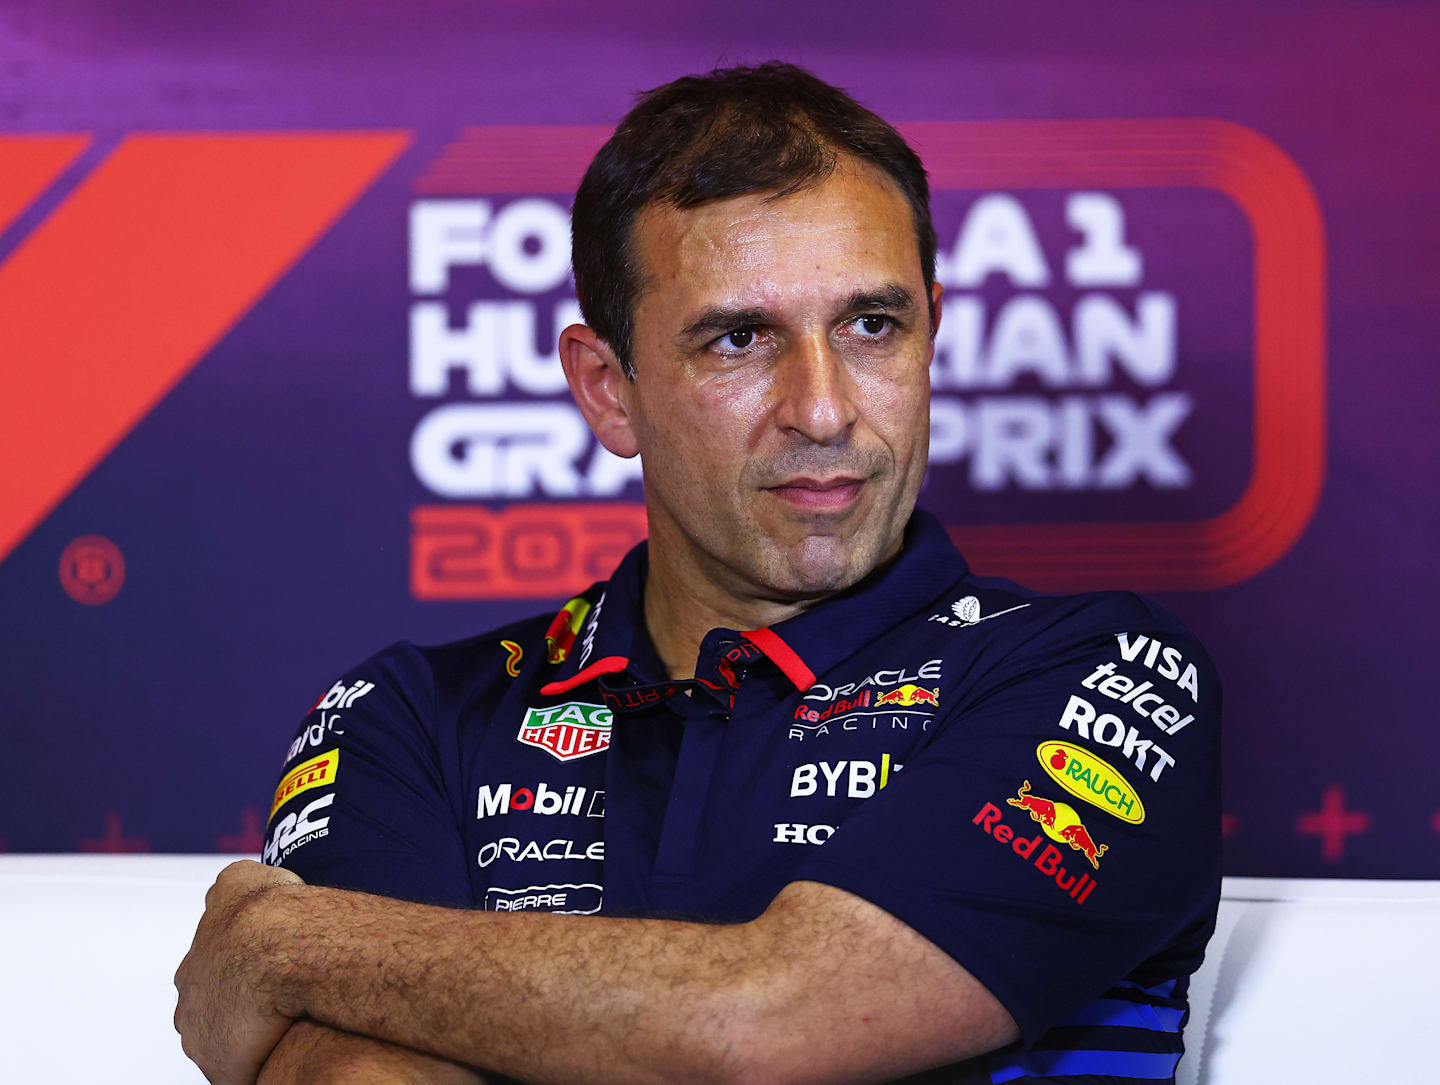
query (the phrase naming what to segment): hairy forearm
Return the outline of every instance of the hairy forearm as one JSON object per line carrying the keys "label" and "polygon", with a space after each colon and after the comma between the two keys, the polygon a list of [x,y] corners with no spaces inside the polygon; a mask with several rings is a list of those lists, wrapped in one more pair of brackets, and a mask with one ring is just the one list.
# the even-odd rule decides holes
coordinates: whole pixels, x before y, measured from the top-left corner
{"label": "hairy forearm", "polygon": [[485,1085],[485,1079],[476,1071],[443,1058],[369,1037],[341,1031],[303,1018],[294,1023],[267,1060],[258,1079],[258,1085],[342,1085],[349,1082],[371,1085],[418,1085]]}
{"label": "hairy forearm", "polygon": [[[298,1018],[533,1082],[884,1081],[997,1049],[1019,1035],[1008,1012],[970,973],[911,928],[858,896],[818,883],[793,883],[754,921],[726,926],[660,920],[454,910],[305,885],[275,885],[240,897],[217,882],[236,904],[217,899],[215,927],[204,921],[177,979],[182,995],[176,1021],[207,1065],[245,1067],[245,1059],[272,1053],[271,1024]],[[207,1031],[197,1016],[196,999],[240,1002]],[[254,874],[246,867],[230,881]]]}
{"label": "hairy forearm", "polygon": [[266,895],[267,927],[286,931],[276,966],[289,1013],[531,1081],[723,1081],[734,1077],[740,1053],[730,1050],[734,1036],[744,1033],[743,1012],[763,1013],[759,989],[745,990],[753,980],[741,963],[755,959],[749,929],[656,921],[532,914],[462,912],[313,887],[284,888]]}

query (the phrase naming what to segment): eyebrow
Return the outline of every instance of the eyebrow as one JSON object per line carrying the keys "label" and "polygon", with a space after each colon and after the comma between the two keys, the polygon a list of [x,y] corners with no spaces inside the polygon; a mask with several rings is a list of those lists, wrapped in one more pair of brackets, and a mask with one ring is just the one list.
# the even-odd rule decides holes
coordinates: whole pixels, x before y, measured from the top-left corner
{"label": "eyebrow", "polygon": [[[770,325],[777,322],[777,317],[771,310],[759,307],[736,307],[714,306],[703,310],[685,325],[676,337],[677,342],[688,343],[745,327]],[[898,284],[890,283],[875,289],[856,291],[847,297],[842,307],[843,312],[852,313],[861,311],[891,313],[902,315],[912,313],[916,309],[915,299],[911,292]]]}
{"label": "eyebrow", "polygon": [[863,290],[850,294],[845,307],[846,312],[867,311],[876,311],[903,314],[913,312],[916,308],[915,300],[911,292],[898,284],[891,283],[874,290]]}
{"label": "eyebrow", "polygon": [[686,343],[753,325],[767,325],[775,322],[774,314],[769,310],[755,307],[743,308],[717,306],[707,308],[687,324],[676,337],[677,341]]}

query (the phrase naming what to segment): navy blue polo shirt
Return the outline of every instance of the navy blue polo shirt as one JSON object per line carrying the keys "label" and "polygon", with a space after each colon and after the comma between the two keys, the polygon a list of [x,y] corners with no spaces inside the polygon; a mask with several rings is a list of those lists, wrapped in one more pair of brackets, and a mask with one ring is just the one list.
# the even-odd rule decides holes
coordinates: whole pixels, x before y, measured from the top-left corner
{"label": "navy blue polo shirt", "polygon": [[264,858],[316,883],[453,907],[739,922],[757,917],[790,881],[825,882],[875,903],[947,952],[1000,999],[1022,1030],[1019,1044],[944,1072],[947,1082],[1170,1080],[1179,1057],[1188,983],[1213,928],[1219,889],[1219,680],[1202,647],[1169,613],[1131,593],[1042,596],[1004,580],[974,576],[938,521],[917,511],[898,557],[849,590],[767,630],[712,629],[702,642],[693,679],[669,681],[642,621],[647,546],[632,549],[612,576],[550,615],[441,647],[391,646],[339,679],[314,706],[292,741],[274,801]]}

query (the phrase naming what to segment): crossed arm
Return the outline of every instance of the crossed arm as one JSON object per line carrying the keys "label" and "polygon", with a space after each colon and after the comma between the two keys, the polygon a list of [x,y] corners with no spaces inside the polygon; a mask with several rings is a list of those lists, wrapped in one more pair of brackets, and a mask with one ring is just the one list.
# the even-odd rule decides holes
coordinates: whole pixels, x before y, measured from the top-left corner
{"label": "crossed arm", "polygon": [[228,867],[211,890],[193,945],[175,977],[180,996],[175,1018],[185,1049],[215,1083],[252,1082],[265,1064],[265,1080],[282,1081],[310,1057],[341,1053],[353,1062],[396,1060],[437,1081],[475,1081],[470,1066],[536,1081],[879,1081],[993,1050],[1019,1034],[1009,1014],[979,982],[933,944],[879,908],[842,890],[812,882],[792,883],[752,922],[725,926],[661,920],[457,911],[302,884],[290,873],[245,861]]}

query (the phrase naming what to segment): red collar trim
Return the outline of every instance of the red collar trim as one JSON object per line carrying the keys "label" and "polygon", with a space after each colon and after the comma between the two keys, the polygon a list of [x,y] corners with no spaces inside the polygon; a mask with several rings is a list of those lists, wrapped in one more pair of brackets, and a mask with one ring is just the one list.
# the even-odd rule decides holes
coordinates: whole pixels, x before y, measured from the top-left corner
{"label": "red collar trim", "polygon": [[555,696],[564,694],[585,683],[601,675],[621,672],[629,666],[629,658],[618,656],[607,656],[596,661],[567,679],[551,682],[540,688],[540,694],[547,696]]}
{"label": "red collar trim", "polygon": [[798,691],[804,692],[816,683],[816,677],[794,650],[777,634],[769,627],[741,633],[744,637],[761,649],[795,686]]}

